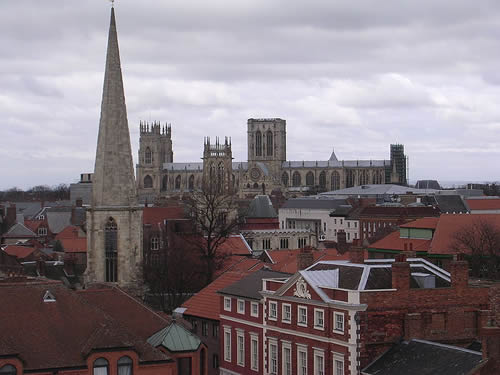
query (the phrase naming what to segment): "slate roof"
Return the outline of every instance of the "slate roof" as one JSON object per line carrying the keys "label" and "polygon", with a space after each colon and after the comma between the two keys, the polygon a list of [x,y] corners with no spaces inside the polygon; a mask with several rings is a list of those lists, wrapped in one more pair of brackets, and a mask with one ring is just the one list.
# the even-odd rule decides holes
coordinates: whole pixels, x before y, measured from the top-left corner
{"label": "slate roof", "polygon": [[278,216],[273,206],[271,201],[267,195],[256,195],[250,203],[246,217],[251,218],[275,218]]}
{"label": "slate roof", "polygon": [[321,193],[320,195],[325,196],[333,195],[354,196],[382,196],[386,195],[390,196],[397,195],[404,195],[408,193],[419,194],[435,194],[439,191],[432,189],[417,189],[398,185],[388,184],[367,184],[338,190]]}
{"label": "slate roof", "polygon": [[3,235],[3,236],[8,238],[25,237],[36,237],[36,235],[33,231],[28,228],[23,224],[19,223],[16,223],[10,228],[8,232]]}
{"label": "slate roof", "polygon": [[460,195],[435,195],[434,198],[439,208],[442,213],[465,213],[469,212],[468,208],[466,207],[465,203]]}
{"label": "slate roof", "polygon": [[287,278],[291,276],[291,274],[287,273],[272,271],[264,269],[261,269],[226,287],[218,291],[222,294],[227,294],[250,299],[259,300],[263,297],[259,292],[262,290],[262,279],[267,278]]}
{"label": "slate roof", "polygon": [[372,363],[362,370],[361,374],[368,375],[398,375],[402,374],[411,375],[466,375],[482,364],[482,353],[453,346],[440,344],[428,341],[414,339],[409,341],[404,341],[395,345]]}
{"label": "slate roof", "polygon": [[195,351],[199,348],[201,341],[198,337],[189,331],[183,326],[178,324],[174,321],[167,327],[156,333],[147,340],[149,344],[155,347],[161,346],[171,352],[188,352]]}
{"label": "slate roof", "polygon": [[437,180],[420,180],[415,184],[415,188],[420,189],[432,189],[441,190],[441,187]]}
{"label": "slate roof", "polygon": [[55,210],[49,209],[46,213],[49,229],[52,233],[56,234],[60,232],[65,228],[71,224],[71,209],[59,210]]}
{"label": "slate roof", "polygon": [[30,218],[35,215],[40,211],[41,207],[41,202],[11,202],[16,205],[16,214],[21,214],[26,218]]}
{"label": "slate roof", "polygon": [[286,209],[286,208],[309,209],[320,209],[331,210],[335,209],[340,206],[346,204],[346,201],[343,199],[336,199],[314,198],[296,198],[294,199],[288,199],[281,208]]}
{"label": "slate roof", "polygon": [[[168,356],[146,343],[148,336],[137,336],[136,333],[142,330],[142,326],[148,327],[155,323],[159,330],[168,324],[165,321],[151,312],[144,311],[138,318],[134,320],[135,305],[141,304],[127,296],[127,303],[117,305],[115,309],[119,318],[113,316],[102,306],[107,300],[116,301],[113,297],[122,293],[115,288],[108,293],[102,293],[98,299],[82,298],[93,292],[76,292],[64,287],[60,282],[49,281],[32,283],[0,284],[0,298],[2,305],[0,312],[0,321],[2,321],[2,338],[0,346],[0,354],[17,353],[23,358],[24,370],[53,369],[64,367],[86,366],[86,357],[92,349],[133,347],[137,352],[141,361],[168,361]],[[55,298],[56,302],[44,302],[43,297],[48,290]]]}

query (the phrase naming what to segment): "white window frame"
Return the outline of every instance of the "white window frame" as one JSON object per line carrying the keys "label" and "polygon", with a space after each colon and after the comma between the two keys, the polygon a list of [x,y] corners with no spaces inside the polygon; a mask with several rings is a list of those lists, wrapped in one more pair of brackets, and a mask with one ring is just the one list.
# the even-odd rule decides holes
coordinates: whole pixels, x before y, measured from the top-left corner
{"label": "white window frame", "polygon": [[46,227],[39,227],[37,230],[38,237],[39,236],[46,236],[48,232]]}
{"label": "white window frame", "polygon": [[224,297],[224,310],[227,311],[231,311],[231,298],[229,297]]}
{"label": "white window frame", "polygon": [[[297,344],[297,375],[308,375],[307,353],[307,346]],[[302,367],[301,366],[301,360],[300,355],[301,353],[305,353],[305,372],[301,372]]]}
{"label": "white window frame", "polygon": [[[314,375],[325,375],[325,361],[324,350],[314,349],[314,359],[313,357],[314,365]],[[321,366],[319,366],[317,359],[317,358],[321,358]]]}
{"label": "white window frame", "polygon": [[[277,320],[278,310],[278,303],[275,301],[269,301],[269,312],[268,316],[269,320],[275,321]],[[270,307],[273,306],[274,306],[274,309],[275,315],[271,315],[271,312],[274,310]]]}
{"label": "white window frame", "polygon": [[[259,369],[259,344],[258,335],[254,333],[250,333],[250,358],[251,370],[256,371],[260,370]],[[255,348],[254,350],[254,343],[256,343]]]}
{"label": "white window frame", "polygon": [[[237,313],[241,314],[245,314],[245,301],[241,299],[237,299]],[[242,304],[242,308],[240,308],[241,306]]]}
{"label": "white window frame", "polygon": [[[292,350],[291,343],[287,341],[282,341],[282,374],[285,375],[291,375],[293,370],[292,369]],[[285,349],[289,349],[289,358],[285,353]],[[287,371],[285,364],[288,363],[289,367],[288,370],[290,371]],[[286,362],[286,360],[288,357],[290,361]]]}
{"label": "white window frame", "polygon": [[[269,354],[268,361],[268,374],[273,375],[277,375],[278,373],[278,365],[279,361],[278,354],[278,343],[276,339],[269,339],[268,350]],[[276,355],[275,362],[275,368],[273,365],[272,351],[271,348],[273,345],[276,349],[275,351]]]}
{"label": "white window frame", "polygon": [[229,327],[224,327],[224,361],[229,362],[231,362],[231,328]]}
{"label": "white window frame", "polygon": [[[292,316],[292,309],[291,304],[287,303],[283,303],[282,306],[282,322],[284,323],[291,324]],[[287,319],[286,317],[285,308],[288,308],[289,313],[289,317]]]}
{"label": "white window frame", "polygon": [[[325,326],[325,314],[324,309],[316,308],[314,308],[314,328],[320,330],[324,330]],[[318,323],[320,323],[317,315],[319,313],[323,314],[322,315],[321,321],[321,325]]]}
{"label": "white window frame", "polygon": [[[345,318],[344,313],[338,312],[334,312],[334,318],[333,331],[338,333],[342,333],[342,335],[345,331]],[[337,317],[341,317],[342,319],[342,329],[338,329],[337,326]]]}
{"label": "white window frame", "polygon": [[[333,375],[345,375],[345,370],[344,355],[339,353],[332,352],[333,354]],[[336,371],[338,370],[337,366],[337,363],[341,363],[342,369],[341,371]]]}
{"label": "white window frame", "polygon": [[[237,329],[237,334],[236,332],[237,340],[237,365],[240,366],[244,367],[245,365],[245,338],[244,331],[240,329]],[[240,348],[240,344],[242,344],[241,346]]]}
{"label": "white window frame", "polygon": [[[259,306],[258,302],[251,302],[251,306],[250,315],[253,317],[259,317]],[[254,314],[254,307],[256,307],[255,311],[257,311]]]}
{"label": "white window frame", "polygon": [[[303,327],[307,327],[307,307],[302,305],[299,305],[297,308],[297,325]],[[303,310],[301,309],[305,310],[305,322],[302,322],[300,321],[301,315],[300,311]]]}

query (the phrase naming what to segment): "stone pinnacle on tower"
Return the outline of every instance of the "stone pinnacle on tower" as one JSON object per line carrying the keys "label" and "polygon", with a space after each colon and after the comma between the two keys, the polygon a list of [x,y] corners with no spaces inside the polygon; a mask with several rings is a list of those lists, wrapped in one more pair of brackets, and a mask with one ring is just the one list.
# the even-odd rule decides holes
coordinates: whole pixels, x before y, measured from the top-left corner
{"label": "stone pinnacle on tower", "polygon": [[133,163],[124,92],[119,51],[114,8],[111,8],[111,17],[109,31],[101,111],[93,183],[92,206],[97,207],[108,207],[136,205],[137,201]]}

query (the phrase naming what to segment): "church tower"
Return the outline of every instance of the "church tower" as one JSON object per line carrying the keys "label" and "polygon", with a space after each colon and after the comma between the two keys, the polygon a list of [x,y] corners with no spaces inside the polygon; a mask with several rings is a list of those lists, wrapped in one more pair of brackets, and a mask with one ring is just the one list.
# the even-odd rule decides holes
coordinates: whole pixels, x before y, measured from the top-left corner
{"label": "church tower", "polygon": [[115,283],[121,287],[136,288],[142,280],[142,208],[138,206],[130,139],[124,93],[114,10],[112,7],[109,31],[100,120],[93,181],[91,206],[87,212],[87,267],[85,274],[85,283],[104,282]]}
{"label": "church tower", "polygon": [[229,193],[234,191],[235,185],[235,177],[232,170],[232,159],[231,141],[226,136],[224,143],[220,143],[217,137],[215,144],[210,144],[210,138],[207,137],[204,142],[203,165],[203,184],[204,188],[221,193]]}
{"label": "church tower", "polygon": [[154,122],[150,123],[141,121],[140,126],[140,133],[138,157],[138,163],[136,168],[137,174],[138,185],[140,193],[150,193],[157,194],[166,189],[165,179],[162,179],[162,172],[164,163],[173,163],[173,156],[171,132],[171,125],[166,123],[163,125],[159,122]]}

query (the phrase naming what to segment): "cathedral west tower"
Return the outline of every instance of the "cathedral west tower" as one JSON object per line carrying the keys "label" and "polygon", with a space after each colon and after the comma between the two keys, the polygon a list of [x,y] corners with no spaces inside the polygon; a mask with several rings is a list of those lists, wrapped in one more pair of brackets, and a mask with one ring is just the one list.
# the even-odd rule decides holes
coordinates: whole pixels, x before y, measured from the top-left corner
{"label": "cathedral west tower", "polygon": [[102,282],[115,283],[123,287],[137,287],[142,278],[141,266],[142,260],[142,208],[138,206],[130,139],[124,93],[114,9],[112,8],[111,13],[99,129],[94,172],[91,207],[87,210],[87,267],[85,274],[85,283]]}

